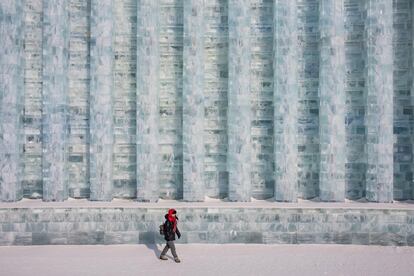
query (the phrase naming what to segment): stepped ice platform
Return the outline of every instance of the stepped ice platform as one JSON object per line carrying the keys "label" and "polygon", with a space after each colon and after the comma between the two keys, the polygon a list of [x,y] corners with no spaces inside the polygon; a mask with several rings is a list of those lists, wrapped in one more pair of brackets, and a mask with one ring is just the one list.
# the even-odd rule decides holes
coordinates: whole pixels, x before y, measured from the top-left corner
{"label": "stepped ice platform", "polygon": [[100,244],[104,245],[115,244],[151,244],[164,242],[163,238],[158,232],[158,225],[164,221],[164,215],[170,207],[178,211],[179,225],[182,236],[176,243],[211,243],[215,244],[234,243],[275,244],[348,244],[414,246],[414,205],[410,202],[378,203],[347,201],[342,203],[332,202],[317,202],[304,200],[294,203],[283,203],[270,200],[257,200],[249,202],[226,202],[222,200],[208,200],[204,202],[187,202],[171,200],[161,200],[155,203],[146,203],[123,199],[115,199],[110,202],[106,202],[72,199],[61,202],[44,202],[40,200],[24,199],[18,202],[8,203],[0,203],[0,245],[48,245]]}

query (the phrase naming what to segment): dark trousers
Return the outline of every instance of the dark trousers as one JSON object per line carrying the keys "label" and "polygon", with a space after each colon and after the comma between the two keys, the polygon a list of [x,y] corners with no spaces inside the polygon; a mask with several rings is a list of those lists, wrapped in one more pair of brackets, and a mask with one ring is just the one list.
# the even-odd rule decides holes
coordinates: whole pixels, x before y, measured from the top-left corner
{"label": "dark trousers", "polygon": [[167,253],[168,249],[171,249],[172,254],[174,257],[174,258],[178,257],[176,251],[174,241],[167,241],[166,245],[163,250],[161,254],[161,255],[165,255]]}

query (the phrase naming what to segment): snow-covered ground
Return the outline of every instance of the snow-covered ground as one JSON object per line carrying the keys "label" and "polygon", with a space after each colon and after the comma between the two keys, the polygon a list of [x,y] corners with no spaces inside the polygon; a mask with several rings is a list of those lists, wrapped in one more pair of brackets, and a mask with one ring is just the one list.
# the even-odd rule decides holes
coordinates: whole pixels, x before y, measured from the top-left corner
{"label": "snow-covered ground", "polygon": [[158,256],[163,245],[58,245],[36,246],[0,246],[0,275],[117,275],[190,275],[194,276],[211,275],[217,276],[236,275],[302,275],[354,275],[374,276],[387,275],[414,275],[414,247],[390,247],[346,245],[268,245],[246,244],[177,244],[176,248],[182,263],[176,263],[172,260],[171,251],[166,255],[170,258],[166,261],[159,260]]}

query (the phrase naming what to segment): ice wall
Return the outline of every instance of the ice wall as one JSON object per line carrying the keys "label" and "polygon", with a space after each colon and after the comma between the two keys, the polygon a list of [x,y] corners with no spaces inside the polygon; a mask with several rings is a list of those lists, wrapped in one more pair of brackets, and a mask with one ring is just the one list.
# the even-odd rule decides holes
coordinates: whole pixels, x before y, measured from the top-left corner
{"label": "ice wall", "polygon": [[[408,80],[413,76],[414,70],[414,33],[412,30],[411,35],[411,39],[407,44],[407,52],[411,51],[411,69],[409,64],[407,67],[408,74],[406,75]],[[408,172],[399,174],[403,176],[408,176],[402,179],[405,179],[402,181],[408,189],[400,191],[401,195],[399,198],[404,198],[404,194],[409,198],[409,192],[410,188],[407,182],[407,178],[409,182],[413,182],[412,177],[413,177],[413,173],[406,169],[404,169]],[[407,18],[412,20],[404,20],[408,26],[405,28],[409,29],[411,27],[414,31],[414,5],[411,5],[411,17],[408,8],[410,7],[408,2],[405,3]],[[408,102],[411,103],[411,111],[410,106],[403,110],[407,110],[408,115],[413,114],[413,110],[412,110],[414,103],[414,93],[412,93],[414,90],[414,81],[411,79],[411,88],[409,85],[409,80],[407,83],[407,91],[410,90],[411,92],[411,101]],[[411,140],[412,155],[414,153],[414,145],[413,147],[414,142],[413,138],[414,138],[413,131],[407,132],[410,134],[412,139],[406,139],[409,144]],[[413,186],[411,195],[414,200],[414,186]],[[413,160],[412,158],[404,158],[408,161]],[[407,165],[404,167],[413,167]],[[413,126],[410,123],[409,126]],[[410,156],[407,153],[406,156]],[[411,40],[411,45],[409,44]],[[411,23],[411,25],[408,24]],[[411,46],[411,48],[408,47]],[[410,129],[410,127],[407,128]],[[405,147],[408,148],[410,147]]]}
{"label": "ice wall", "polygon": [[[25,61],[24,74],[24,111],[21,115],[23,116],[23,131],[24,135],[23,140],[23,171],[22,182],[23,194],[32,198],[41,198],[43,193],[42,161],[42,137],[41,133],[42,125],[42,42],[42,13],[42,0],[28,0],[24,2],[24,57]],[[88,186],[88,196],[89,194],[89,184]]]}
{"label": "ice wall", "polygon": [[319,196],[322,201],[343,201],[345,196],[345,177],[346,149],[345,130],[345,63],[344,32],[344,2],[341,0],[332,1],[328,0],[320,0],[319,12],[320,44],[319,95],[319,124],[320,158],[319,189]]}
{"label": "ice wall", "polygon": [[113,77],[114,85],[113,94],[114,100],[113,104],[114,134],[113,159],[113,197],[124,198],[136,198],[137,186],[137,122],[137,60],[137,26],[137,0],[123,0],[121,1],[114,1],[113,12],[115,26],[113,32],[113,46],[114,62]]}
{"label": "ice wall", "polygon": [[345,121],[346,127],[346,158],[347,162],[345,168],[346,193],[348,198],[353,199],[357,199],[365,196],[366,185],[365,180],[366,165],[365,146],[366,142],[364,116],[365,118],[365,102],[364,98],[365,90],[365,63],[366,59],[364,43],[365,5],[364,1],[354,0],[344,0],[344,6],[345,28],[345,60],[346,80],[345,84],[346,106],[346,117]]}
{"label": "ice wall", "polygon": [[205,19],[204,12],[205,0],[184,0],[183,5],[184,10],[183,59],[183,199],[187,201],[204,201],[205,192],[204,177],[204,160],[205,156],[204,137],[204,115],[205,111],[204,104],[204,37]]}
{"label": "ice wall", "polygon": [[205,149],[204,170],[205,192],[207,196],[215,198],[223,198],[227,196],[228,192],[227,148],[228,150],[227,121],[227,103],[228,81],[228,5],[227,1],[217,0],[210,0],[205,2],[205,9],[204,13],[205,19],[204,60],[204,105],[205,109],[204,120],[204,143]]}
{"label": "ice wall", "polygon": [[114,49],[113,35],[114,29],[114,5],[113,0],[91,0],[91,38],[90,45],[91,49],[90,76],[90,93],[89,97],[90,107],[89,115],[90,123],[90,130],[89,134],[90,138],[89,150],[90,156],[90,200],[112,200],[113,194],[113,160],[114,128],[113,124],[114,86],[113,74],[114,64],[114,57],[113,53]]}
{"label": "ice wall", "polygon": [[158,24],[159,18],[159,3],[151,0],[143,0],[138,2],[137,9],[137,74],[137,106],[136,119],[137,125],[136,129],[137,157],[137,199],[141,201],[154,201],[158,200],[159,166],[159,132],[158,128],[159,122],[159,102],[158,104],[160,59],[159,40],[160,33]]}
{"label": "ice wall", "polygon": [[251,196],[251,157],[252,153],[251,138],[251,119],[250,84],[251,73],[250,66],[251,59],[250,28],[250,12],[248,0],[239,1],[235,0],[230,0],[228,8],[229,10],[228,18],[229,30],[229,55],[228,60],[229,64],[228,109],[228,117],[227,121],[228,133],[228,144],[227,167],[229,174],[229,199],[233,201],[249,201]]}
{"label": "ice wall", "polygon": [[371,201],[386,202],[392,201],[393,197],[393,144],[394,140],[393,129],[393,64],[392,41],[393,22],[392,17],[393,6],[391,1],[384,0],[380,1],[370,0],[366,2],[366,8],[367,16],[365,25],[366,59],[366,110],[365,114],[367,167],[366,180],[367,199]]}
{"label": "ice wall", "polygon": [[410,92],[412,84],[412,76],[413,72],[412,63],[413,34],[412,29],[412,15],[413,1],[405,0],[398,0],[393,5],[393,38],[393,71],[395,72],[393,78],[394,102],[393,109],[394,131],[394,148],[393,189],[394,199],[402,200],[409,199],[412,191],[412,169],[410,164],[412,164],[412,140],[413,135],[412,131],[412,104],[411,100],[412,96]]}
{"label": "ice wall", "polygon": [[43,201],[61,201],[68,198],[68,91],[69,31],[69,14],[66,0],[56,0],[54,1],[43,1],[43,40],[42,63],[42,163],[43,195]]}
{"label": "ice wall", "polygon": [[15,201],[25,197],[59,201],[69,197],[108,200],[118,197],[157,202],[158,198],[203,201],[205,196],[241,201],[273,198],[279,201],[295,201],[299,198],[319,198],[324,201],[366,198],[378,202],[409,199],[414,197],[413,174],[413,3],[409,0],[299,0],[295,1],[269,0],[213,0],[209,1],[179,0],[141,1],[127,0],[79,0],[59,1],[28,0],[24,1],[0,1],[1,40],[0,129],[0,191],[2,201]]}
{"label": "ice wall", "polygon": [[319,17],[319,1],[298,0],[297,3],[298,55],[298,127],[298,158],[297,162],[298,168],[298,196],[307,199],[317,197],[319,193],[320,152],[319,141],[319,98],[318,94],[319,80],[320,44]]}
{"label": "ice wall", "polygon": [[74,1],[68,1],[69,17],[69,28],[70,32],[69,43],[69,66],[68,70],[69,94],[69,142],[68,149],[69,157],[68,161],[69,179],[69,197],[88,197],[90,192],[89,151],[89,106],[90,76],[90,26],[89,24],[91,16],[90,12],[91,4],[89,1],[78,0]]}
{"label": "ice wall", "polygon": [[0,4],[0,36],[2,43],[0,50],[0,145],[0,201],[16,201],[21,199],[23,194],[21,182],[22,174],[22,129],[21,114],[23,106],[22,99],[24,86],[23,69],[24,65],[23,52],[23,8],[22,1],[2,1]]}
{"label": "ice wall", "polygon": [[298,135],[297,130],[298,108],[298,65],[297,61],[298,57],[298,52],[296,47],[291,47],[291,45],[297,45],[298,41],[297,34],[297,22],[296,18],[297,6],[295,1],[276,1],[274,7],[274,24],[273,28],[274,34],[274,53],[273,60],[274,82],[273,104],[274,110],[274,143],[275,165],[275,199],[281,201],[297,201],[298,189],[298,168],[297,164],[298,152]]}
{"label": "ice wall", "polygon": [[160,50],[160,63],[159,114],[160,118],[159,125],[159,155],[160,153],[159,193],[161,198],[168,199],[181,198],[183,191],[183,156],[182,133],[183,129],[182,125],[183,97],[182,93],[183,89],[183,6],[183,0],[160,0],[160,18],[159,22],[160,32],[160,38],[159,42]]}
{"label": "ice wall", "polygon": [[250,46],[251,50],[250,73],[250,100],[252,113],[251,114],[251,183],[252,189],[251,194],[254,199],[265,199],[273,197],[274,183],[274,167],[273,126],[273,116],[274,112],[273,107],[273,61],[272,57],[273,45],[273,5],[272,1],[249,1],[250,9]]}

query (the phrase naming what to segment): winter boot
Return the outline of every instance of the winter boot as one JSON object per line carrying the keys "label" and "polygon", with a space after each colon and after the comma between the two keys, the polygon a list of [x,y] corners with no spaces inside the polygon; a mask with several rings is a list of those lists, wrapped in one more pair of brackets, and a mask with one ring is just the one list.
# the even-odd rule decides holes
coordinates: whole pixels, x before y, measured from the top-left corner
{"label": "winter boot", "polygon": [[174,259],[176,263],[180,263],[180,259],[177,257],[174,258]]}
{"label": "winter boot", "polygon": [[164,255],[160,255],[159,259],[160,258],[162,260],[168,260],[168,258]]}

